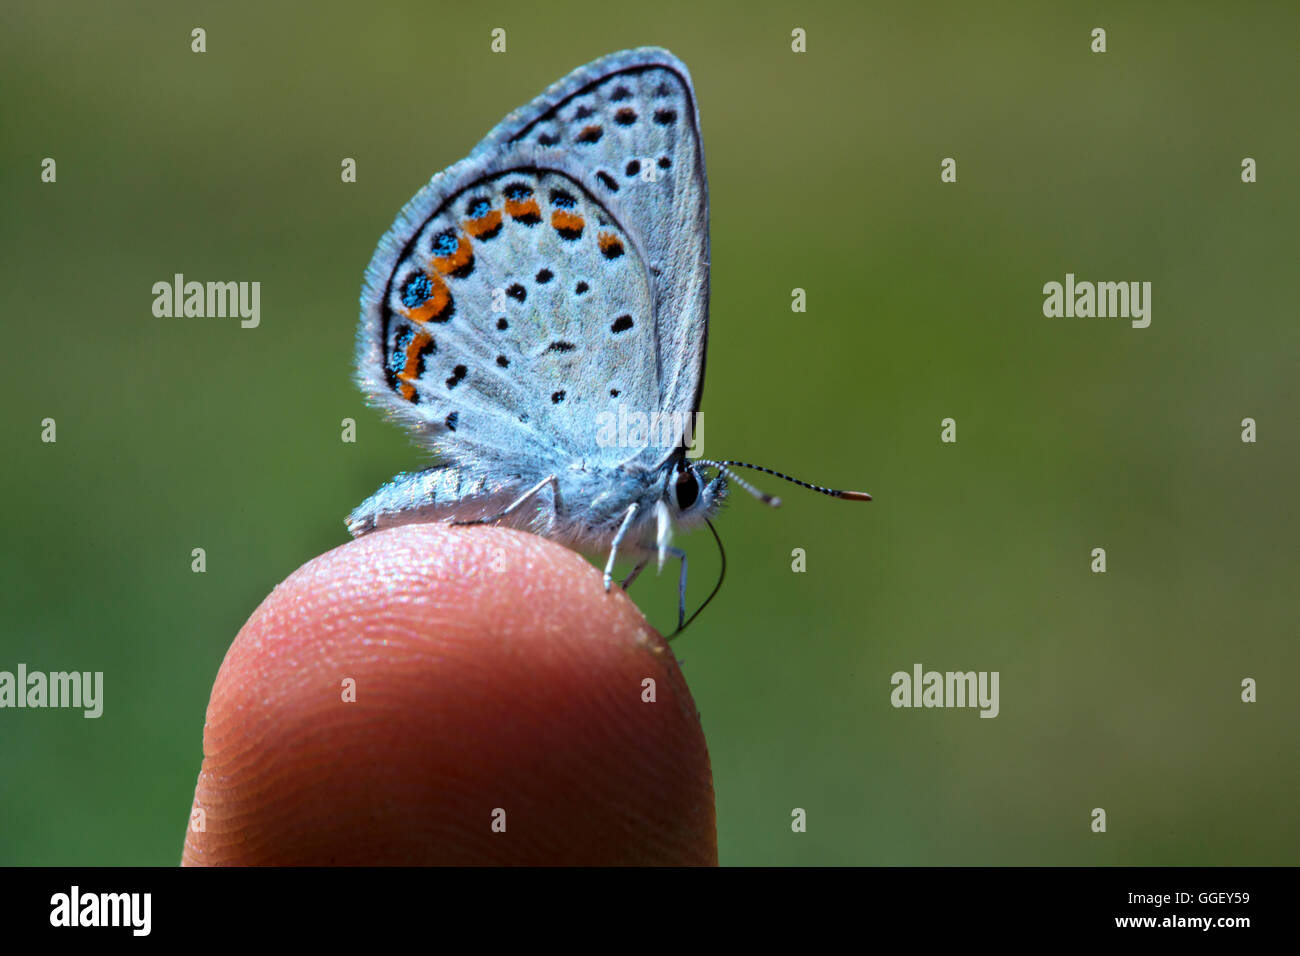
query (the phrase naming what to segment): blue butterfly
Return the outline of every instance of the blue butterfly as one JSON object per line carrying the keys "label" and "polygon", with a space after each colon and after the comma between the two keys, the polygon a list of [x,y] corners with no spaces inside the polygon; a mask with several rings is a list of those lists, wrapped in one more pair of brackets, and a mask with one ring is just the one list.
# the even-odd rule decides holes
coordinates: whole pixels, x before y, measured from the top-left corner
{"label": "blue butterfly", "polygon": [[357,380],[368,400],[411,429],[441,462],[430,468],[396,476],[346,519],[353,536],[410,522],[499,523],[528,530],[586,552],[607,555],[603,584],[610,590],[615,559],[623,551],[640,561],[624,583],[626,588],[653,556],[680,559],[678,630],[685,626],[686,554],[671,545],[672,531],[707,523],[719,508],[731,480],[770,505],[780,504],[734,475],[733,467],[754,468],[837,498],[870,500],[864,493],[827,489],[740,461],[699,459],[698,415],[706,350],[709,297],[708,190],[695,94],[686,66],[664,49],[644,48],[611,54],[580,68],[502,121],[466,158],[437,175],[407,204],[380,243],[366,272],[357,349]]}

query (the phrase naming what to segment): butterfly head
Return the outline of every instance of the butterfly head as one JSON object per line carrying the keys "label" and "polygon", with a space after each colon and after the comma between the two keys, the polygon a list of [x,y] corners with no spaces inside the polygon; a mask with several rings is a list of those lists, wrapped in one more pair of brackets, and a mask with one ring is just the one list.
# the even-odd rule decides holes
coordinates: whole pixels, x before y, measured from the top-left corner
{"label": "butterfly head", "polygon": [[687,529],[704,523],[715,514],[726,495],[727,484],[725,476],[720,473],[711,480],[707,479],[695,464],[681,457],[672,464],[667,474],[662,497],[655,506],[657,529],[656,542],[660,571],[667,555],[672,534],[675,527]]}
{"label": "butterfly head", "polygon": [[683,458],[672,467],[665,487],[664,498],[670,516],[675,524],[684,527],[697,526],[716,513],[727,493],[727,479],[721,472],[709,480],[694,463]]}

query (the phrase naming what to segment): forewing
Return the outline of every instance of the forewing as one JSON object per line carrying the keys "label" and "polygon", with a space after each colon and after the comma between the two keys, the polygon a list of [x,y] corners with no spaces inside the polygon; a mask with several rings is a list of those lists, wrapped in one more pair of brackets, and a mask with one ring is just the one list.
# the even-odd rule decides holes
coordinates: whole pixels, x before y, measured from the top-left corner
{"label": "forewing", "polygon": [[698,408],[705,358],[709,296],[708,192],[697,105],[689,72],[682,62],[663,49],[645,48],[611,54],[577,70],[507,118],[474,151],[485,155],[524,143],[562,151],[582,168],[590,192],[618,209],[619,222],[642,251],[649,267],[660,383],[658,410],[688,413]]}

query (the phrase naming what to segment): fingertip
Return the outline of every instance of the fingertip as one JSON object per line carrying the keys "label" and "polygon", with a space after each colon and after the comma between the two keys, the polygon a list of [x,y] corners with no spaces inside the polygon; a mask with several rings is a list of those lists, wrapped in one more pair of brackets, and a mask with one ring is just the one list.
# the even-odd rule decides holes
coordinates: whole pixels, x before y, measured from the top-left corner
{"label": "fingertip", "polygon": [[572,551],[533,535],[492,527],[430,525],[407,526],[366,536],[310,561],[275,589],[240,632],[223,663],[210,700],[195,807],[204,810],[206,830],[186,833],[185,863],[715,863],[716,843],[711,775],[699,716],[671,651],[620,588],[605,593],[599,572]]}

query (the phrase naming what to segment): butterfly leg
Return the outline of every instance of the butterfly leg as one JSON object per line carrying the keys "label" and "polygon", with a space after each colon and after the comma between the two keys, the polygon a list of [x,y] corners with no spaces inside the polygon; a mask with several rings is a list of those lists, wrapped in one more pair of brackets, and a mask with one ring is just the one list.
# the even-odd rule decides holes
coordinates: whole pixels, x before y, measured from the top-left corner
{"label": "butterfly leg", "polygon": [[553,491],[558,493],[557,479],[555,475],[549,475],[527,490],[513,502],[497,514],[473,520],[451,522],[455,525],[478,525],[495,523],[508,516],[515,511],[549,484],[552,485]]}
{"label": "butterfly leg", "polygon": [[618,548],[631,525],[638,510],[638,505],[634,503],[629,507],[612,543],[610,552],[604,572],[604,586],[606,593],[610,591],[612,584],[612,572]]}
{"label": "butterfly leg", "polygon": [[621,584],[622,589],[626,591],[639,575],[649,562],[650,558],[646,558],[639,562],[633,569]]}
{"label": "butterfly leg", "polygon": [[666,550],[666,555],[679,559],[681,563],[679,583],[679,615],[678,632],[684,627],[686,606],[685,601],[687,578],[687,556],[685,551],[679,548],[670,546]]}

